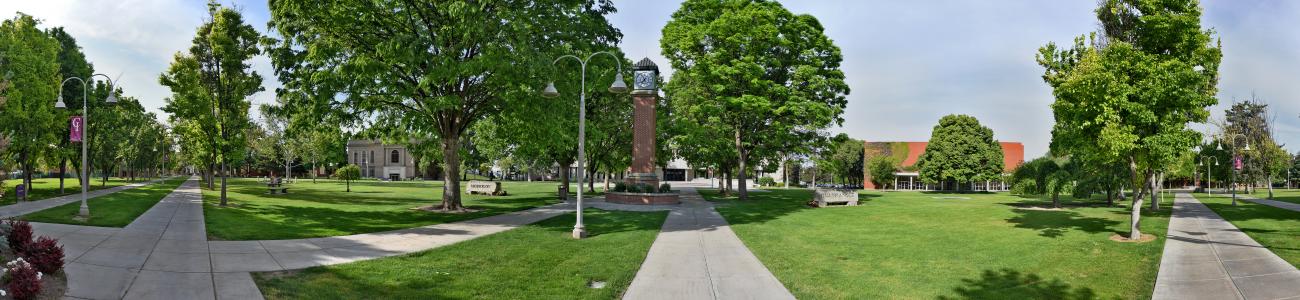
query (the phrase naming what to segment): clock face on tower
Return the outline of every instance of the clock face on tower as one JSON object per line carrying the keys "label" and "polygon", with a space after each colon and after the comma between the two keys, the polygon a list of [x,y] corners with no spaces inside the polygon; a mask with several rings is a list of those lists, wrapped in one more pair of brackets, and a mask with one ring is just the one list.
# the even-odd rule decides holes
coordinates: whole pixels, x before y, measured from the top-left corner
{"label": "clock face on tower", "polygon": [[642,70],[640,71],[636,71],[634,77],[634,89],[641,90],[651,90],[655,89],[655,79],[654,72],[649,70]]}

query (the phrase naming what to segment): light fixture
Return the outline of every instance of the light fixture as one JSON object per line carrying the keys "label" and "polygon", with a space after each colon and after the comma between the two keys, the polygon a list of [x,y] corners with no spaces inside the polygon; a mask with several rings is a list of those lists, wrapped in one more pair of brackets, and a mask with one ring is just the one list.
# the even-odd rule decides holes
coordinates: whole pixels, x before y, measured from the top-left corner
{"label": "light fixture", "polygon": [[618,73],[615,78],[613,83],[608,90],[613,93],[623,93],[628,91],[628,88],[623,78],[622,73]]}
{"label": "light fixture", "polygon": [[55,108],[64,109],[66,108],[66,105],[61,94],[61,92],[55,104]]}
{"label": "light fixture", "polygon": [[559,96],[559,94],[554,85],[551,81],[543,91],[542,94],[545,97],[549,98],[553,98]]}
{"label": "light fixture", "polygon": [[116,96],[110,92],[110,94],[106,99],[106,103],[114,103],[118,102],[118,100]]}

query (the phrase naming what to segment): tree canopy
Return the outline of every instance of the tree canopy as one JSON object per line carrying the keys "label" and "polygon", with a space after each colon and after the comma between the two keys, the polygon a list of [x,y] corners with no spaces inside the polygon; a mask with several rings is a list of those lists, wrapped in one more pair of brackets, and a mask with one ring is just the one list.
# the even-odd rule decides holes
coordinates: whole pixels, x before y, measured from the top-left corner
{"label": "tree canopy", "polygon": [[1038,50],[1037,61],[1045,70],[1043,78],[1052,89],[1056,101],[1051,105],[1056,122],[1053,128],[1051,147],[1053,153],[1075,157],[1091,163],[1122,163],[1128,165],[1133,185],[1140,187],[1133,203],[1130,239],[1140,239],[1138,225],[1142,196],[1155,188],[1158,172],[1200,141],[1201,135],[1186,125],[1195,122],[1205,122],[1209,114],[1208,107],[1215,104],[1221,50],[1212,38],[1213,31],[1201,29],[1199,2],[1192,0],[1106,0],[1095,10],[1103,30],[1076,38],[1072,47],[1062,48],[1051,42]]}
{"label": "tree canopy", "polygon": [[56,118],[64,114],[55,111],[54,102],[58,94],[60,67],[58,63],[59,41],[37,28],[38,21],[30,15],[19,14],[12,19],[4,20],[0,25],[0,77],[6,85],[0,98],[0,136],[9,141],[5,151],[15,154],[15,160],[24,172],[24,184],[31,187],[31,176],[42,153],[50,149],[49,145],[56,144],[58,128],[65,123]]}
{"label": "tree canopy", "polygon": [[[824,34],[822,24],[812,15],[792,13],[776,1],[758,0],[723,1],[687,0],[674,14],[663,30],[663,37],[660,41],[663,53],[676,71],[665,90],[669,92],[674,112],[699,123],[692,132],[703,130],[722,130],[734,149],[738,179],[744,183],[750,165],[761,159],[778,159],[777,154],[790,140],[803,141],[813,140],[819,130],[842,122],[841,115],[847,103],[845,97],[849,90],[840,67],[842,57],[839,48]],[[747,198],[745,184],[739,186],[739,198]]]}
{"label": "tree canopy", "polygon": [[[326,2],[299,0],[277,0],[269,2],[272,15],[271,27],[283,40],[273,41],[272,60],[288,92],[308,94],[302,107],[327,111],[359,122],[373,120],[393,132],[419,139],[435,139],[440,142],[444,174],[460,174],[460,149],[465,134],[475,123],[515,105],[527,105],[538,102],[538,90],[552,70],[550,62],[571,45],[616,43],[622,36],[604,17],[615,10],[609,1],[554,0],[548,1],[526,1],[504,0],[474,2],[452,1],[359,1]],[[462,210],[457,176],[445,176],[440,208],[444,210]]]}
{"label": "tree canopy", "polygon": [[[173,125],[182,123],[191,128],[178,132],[185,145],[203,149],[186,154],[206,156],[192,161],[199,162],[208,169],[209,178],[215,169],[219,168],[221,172],[221,190],[220,205],[227,205],[226,184],[230,164],[243,161],[247,146],[246,130],[253,126],[248,114],[251,104],[249,97],[262,90],[262,77],[250,68],[249,60],[261,52],[258,45],[262,37],[252,26],[245,23],[243,17],[238,11],[209,2],[209,19],[199,27],[188,52],[176,54],[171,65],[160,77],[160,83],[172,91],[163,110],[169,113]],[[209,179],[209,189],[213,182]]]}
{"label": "tree canopy", "polygon": [[975,181],[997,180],[1001,178],[1004,164],[1003,153],[1000,143],[995,138],[992,130],[980,124],[976,118],[965,115],[949,115],[941,118],[933,130],[925,151],[918,159],[917,164],[920,179],[928,183],[954,183],[961,190],[963,185]]}

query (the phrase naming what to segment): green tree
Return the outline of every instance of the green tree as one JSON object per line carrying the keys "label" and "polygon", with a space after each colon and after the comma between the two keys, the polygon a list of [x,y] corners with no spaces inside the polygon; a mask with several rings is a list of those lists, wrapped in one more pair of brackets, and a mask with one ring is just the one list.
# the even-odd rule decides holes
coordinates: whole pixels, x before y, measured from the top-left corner
{"label": "green tree", "polygon": [[270,2],[272,16],[271,27],[283,40],[273,41],[272,60],[287,88],[315,91],[306,106],[336,111],[355,120],[385,120],[388,130],[399,131],[410,138],[432,138],[440,143],[444,175],[441,210],[461,211],[460,182],[453,174],[460,174],[461,147],[466,133],[475,123],[509,108],[540,103],[539,89],[552,68],[550,62],[570,45],[616,41],[622,36],[604,18],[615,10],[609,1],[552,0],[539,2],[502,0],[467,3],[462,1],[430,1],[420,2],[355,0],[329,3],[303,0]]}
{"label": "green tree", "polygon": [[872,157],[867,164],[868,171],[872,182],[876,187],[881,188],[885,187],[887,185],[892,185],[895,178],[895,172],[898,172],[897,165],[898,164],[892,157],[886,156],[878,156],[876,157]]}
{"label": "green tree", "polygon": [[1003,171],[1003,153],[999,142],[995,138],[992,130],[980,124],[976,118],[965,115],[949,115],[939,119],[939,124],[934,127],[925,151],[917,160],[921,180],[933,184],[950,182],[956,185],[958,190],[963,189],[962,184],[975,181],[996,180],[1000,179]]}
{"label": "green tree", "polygon": [[356,180],[360,179],[360,168],[353,164],[349,164],[336,170],[334,176],[336,178],[340,180],[344,180],[347,188],[346,191],[350,193],[350,182]]}
{"label": "green tree", "polygon": [[[1220,138],[1230,151],[1243,159],[1243,168],[1232,173],[1236,182],[1246,183],[1247,193],[1252,192],[1252,188],[1260,183],[1266,183],[1270,200],[1273,196],[1272,184],[1275,177],[1285,173],[1286,166],[1290,163],[1287,152],[1276,143],[1273,134],[1273,129],[1270,123],[1271,119],[1268,105],[1252,95],[1251,99],[1234,103],[1231,107],[1226,110]],[[1245,145],[1249,145],[1251,150],[1245,150]]]}
{"label": "green tree", "polygon": [[1039,49],[1036,61],[1045,68],[1044,80],[1052,87],[1056,100],[1052,105],[1055,120],[1051,148],[1054,153],[1082,158],[1089,162],[1123,163],[1128,166],[1133,186],[1138,187],[1131,211],[1131,239],[1141,239],[1139,227],[1142,198],[1156,188],[1158,171],[1199,141],[1201,135],[1187,127],[1188,123],[1205,121],[1209,113],[1207,108],[1216,103],[1217,77],[1221,51],[1212,38],[1212,31],[1201,29],[1199,1],[1187,0],[1105,0],[1096,11],[1103,31],[1076,38],[1072,47],[1062,48],[1050,43]]}
{"label": "green tree", "polygon": [[[203,142],[189,144],[206,148],[220,169],[221,182],[220,205],[227,206],[227,187],[226,180],[230,173],[229,165],[241,161],[244,155],[247,141],[243,134],[253,125],[248,115],[251,104],[249,97],[255,93],[262,91],[262,77],[252,69],[248,61],[260,53],[258,46],[261,36],[253,27],[245,23],[243,17],[238,11],[221,6],[215,2],[209,2],[209,20],[200,26],[190,48],[187,53],[177,53],[171,65],[160,77],[160,83],[171,89],[172,94],[163,110],[171,114],[173,122],[188,120],[202,130],[188,132],[181,139],[197,139]],[[212,163],[206,163],[210,173],[214,167]]]}
{"label": "green tree", "polygon": [[[850,92],[839,66],[842,60],[839,48],[824,34],[822,26],[814,16],[793,14],[775,1],[757,0],[730,1],[688,0],[674,14],[663,30],[662,49],[676,71],[669,83],[675,113],[701,120],[702,127],[725,128],[734,149],[738,179],[744,183],[751,163],[784,150],[774,148],[788,145],[785,141],[807,139],[819,130],[842,121],[841,115],[846,105],[845,95]],[[741,199],[747,199],[746,185],[740,184],[738,194]]]}
{"label": "green tree", "polygon": [[9,140],[9,144],[6,150],[15,154],[16,161],[23,173],[23,184],[29,187],[39,158],[58,138],[55,134],[63,123],[55,120],[60,114],[55,112],[54,101],[57,96],[60,72],[58,62],[59,42],[36,27],[39,22],[31,16],[20,13],[12,19],[4,20],[0,25],[0,65],[0,72],[9,86],[3,90],[3,102],[0,106],[0,135]]}

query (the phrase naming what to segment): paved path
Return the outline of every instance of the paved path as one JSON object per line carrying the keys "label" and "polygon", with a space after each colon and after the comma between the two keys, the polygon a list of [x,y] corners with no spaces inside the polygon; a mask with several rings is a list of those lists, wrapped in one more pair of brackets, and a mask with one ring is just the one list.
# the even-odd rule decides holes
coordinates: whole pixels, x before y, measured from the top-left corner
{"label": "paved path", "polygon": [[123,229],[115,228],[33,223],[36,234],[59,238],[64,247],[69,288],[65,298],[93,299],[262,299],[261,295],[249,272],[290,270],[370,259],[426,250],[515,228],[572,211],[571,204],[560,204],[466,221],[385,232],[334,237],[290,240],[238,241],[207,241],[198,180],[191,179]]}
{"label": "paved path", "polygon": [[[10,205],[0,207],[0,219],[20,216],[55,207],[74,202],[80,201],[80,192],[74,194],[26,202],[20,202]],[[87,194],[87,199],[90,199],[124,190],[133,189],[162,181],[164,179],[157,179],[152,181],[133,183],[110,188],[90,191]]]}
{"label": "paved path", "polygon": [[730,229],[728,223],[713,208],[712,204],[702,199],[694,188],[681,188],[683,204],[671,211],[640,269],[622,299],[794,299],[791,293],[771,274]]}
{"label": "paved path", "polygon": [[1300,271],[1258,243],[1190,195],[1185,193],[1176,194],[1166,242],[1154,293],[1152,299],[1300,299]]}
{"label": "paved path", "polygon": [[1255,198],[1251,196],[1238,195],[1239,199],[1242,199],[1260,204],[1266,205],[1283,209],[1300,212],[1300,204],[1288,202],[1274,200]]}

